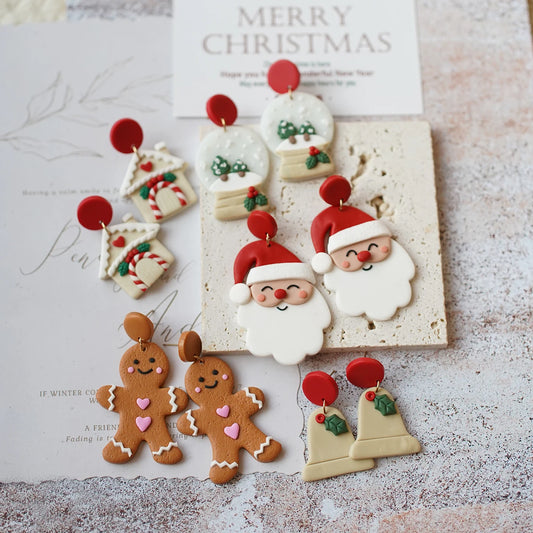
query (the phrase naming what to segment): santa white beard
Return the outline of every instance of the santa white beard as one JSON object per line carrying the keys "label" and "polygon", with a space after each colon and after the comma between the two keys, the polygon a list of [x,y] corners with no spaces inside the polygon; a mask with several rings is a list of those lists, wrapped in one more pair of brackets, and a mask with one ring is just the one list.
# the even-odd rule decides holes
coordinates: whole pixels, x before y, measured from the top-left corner
{"label": "santa white beard", "polygon": [[335,291],[337,308],[351,316],[365,315],[372,320],[384,321],[392,318],[398,308],[408,305],[411,299],[411,288],[410,281],[415,275],[415,265],[403,247],[391,239],[391,253],[384,261],[377,263],[367,263],[373,267],[366,271],[362,269],[354,272],[346,272],[333,265],[332,271],[324,275],[324,285],[330,290]]}
{"label": "santa white beard", "polygon": [[306,355],[313,355],[320,351],[323,344],[323,330],[330,325],[331,317],[330,311],[324,297],[315,287],[311,298],[305,303],[298,305],[290,305],[283,302],[277,307],[283,308],[288,307],[283,311],[275,307],[264,307],[252,300],[248,303],[239,307],[237,318],[239,325],[247,329],[246,342],[246,347],[253,355],[260,356],[272,355],[279,363],[288,365],[297,364],[304,360]]}

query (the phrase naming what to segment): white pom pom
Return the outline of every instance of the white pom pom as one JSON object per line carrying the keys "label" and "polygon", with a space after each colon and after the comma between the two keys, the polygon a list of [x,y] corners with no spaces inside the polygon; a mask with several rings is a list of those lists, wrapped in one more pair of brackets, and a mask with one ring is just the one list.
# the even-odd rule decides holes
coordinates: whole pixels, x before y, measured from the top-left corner
{"label": "white pom pom", "polygon": [[234,303],[241,305],[245,304],[249,301],[251,297],[251,293],[249,288],[245,283],[240,283],[232,286],[230,293],[230,300]]}
{"label": "white pom pom", "polygon": [[333,263],[331,258],[328,254],[324,252],[320,252],[312,258],[311,265],[314,271],[320,274],[323,274],[330,271],[332,267]]}

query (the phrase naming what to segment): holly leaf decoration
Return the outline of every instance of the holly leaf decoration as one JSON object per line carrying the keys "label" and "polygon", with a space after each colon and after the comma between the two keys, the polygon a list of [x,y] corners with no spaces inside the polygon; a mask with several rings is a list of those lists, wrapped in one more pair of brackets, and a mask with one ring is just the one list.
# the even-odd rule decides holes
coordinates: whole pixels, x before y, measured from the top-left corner
{"label": "holly leaf decoration", "polygon": [[336,436],[343,433],[348,432],[348,429],[345,421],[337,415],[335,414],[325,418],[325,424],[326,430],[331,432]]}
{"label": "holly leaf decoration", "polygon": [[308,156],[305,162],[307,169],[311,169],[315,167],[317,165],[318,161],[317,156]]}
{"label": "holly leaf decoration", "polygon": [[146,242],[137,246],[137,250],[141,253],[149,251],[150,247],[150,244]]}
{"label": "holly leaf decoration", "polygon": [[329,157],[325,152],[321,151],[317,156],[318,161],[321,163],[328,163],[330,162],[330,158]]}
{"label": "holly leaf decoration", "polygon": [[266,196],[262,194],[258,194],[255,198],[255,203],[260,206],[262,206],[267,205],[268,201],[267,197]]}
{"label": "holly leaf decoration", "polygon": [[118,269],[117,269],[120,275],[120,276],[124,276],[128,273],[129,269],[129,265],[127,262],[123,261],[119,264]]}
{"label": "holly leaf decoration", "polygon": [[250,212],[254,209],[256,201],[256,198],[252,198],[246,197],[244,201],[244,206],[246,210]]}
{"label": "holly leaf decoration", "polygon": [[149,195],[149,187],[145,185],[143,186],[142,186],[139,192],[139,194],[144,200],[148,199]]}
{"label": "holly leaf decoration", "polygon": [[374,405],[375,409],[379,411],[384,416],[395,414],[398,413],[395,406],[395,402],[385,395],[376,395],[374,401]]}
{"label": "holly leaf decoration", "polygon": [[176,175],[170,172],[167,172],[163,174],[164,181],[169,182],[173,182],[177,179]]}

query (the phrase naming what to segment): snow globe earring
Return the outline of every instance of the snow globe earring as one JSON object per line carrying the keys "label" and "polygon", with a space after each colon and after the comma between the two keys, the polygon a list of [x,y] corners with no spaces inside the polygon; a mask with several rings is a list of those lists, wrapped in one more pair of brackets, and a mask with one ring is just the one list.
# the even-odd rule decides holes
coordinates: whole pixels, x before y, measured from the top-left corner
{"label": "snow globe earring", "polygon": [[300,80],[300,74],[296,65],[288,60],[281,60],[272,64],[268,72],[268,85],[279,94],[265,109],[261,118],[261,131],[267,146],[281,158],[280,178],[287,181],[302,181],[327,176],[334,172],[334,165],[328,150],[334,134],[334,120],[326,105],[319,99],[313,95],[297,90]]}
{"label": "snow globe earring", "polygon": [[213,123],[220,127],[210,133],[201,141],[196,158],[196,171],[208,191],[214,195],[214,217],[219,220],[234,220],[247,217],[253,210],[269,210],[268,198],[261,188],[269,173],[269,154],[260,136],[249,127],[233,126],[237,116],[237,108],[233,101],[225,95],[218,94],[213,96],[207,101],[206,108],[208,116]]}

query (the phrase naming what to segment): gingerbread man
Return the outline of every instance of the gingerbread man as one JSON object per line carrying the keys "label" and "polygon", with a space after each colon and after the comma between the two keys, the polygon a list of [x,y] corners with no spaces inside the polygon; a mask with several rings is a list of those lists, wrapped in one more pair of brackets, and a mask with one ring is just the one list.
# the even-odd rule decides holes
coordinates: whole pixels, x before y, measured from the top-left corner
{"label": "gingerbread man", "polygon": [[163,350],[156,344],[143,339],[150,339],[153,333],[153,324],[147,317],[139,313],[130,313],[125,317],[124,326],[127,334],[138,343],[123,354],[118,370],[125,387],[106,385],[98,389],[96,396],[98,403],[109,410],[120,413],[119,427],[115,435],[103,450],[103,456],[106,461],[113,463],[125,463],[133,457],[142,441],[146,441],[151,449],[154,461],[165,464],[173,464],[181,460],[182,453],[177,444],[171,440],[165,421],[165,416],[185,410],[188,403],[188,397],[184,391],[175,387],[161,387],[169,373],[169,362]]}
{"label": "gingerbread man", "polygon": [[201,407],[195,410],[189,410],[178,419],[177,427],[181,433],[192,436],[207,435],[211,443],[213,455],[209,476],[214,483],[220,484],[228,482],[238,473],[239,451],[242,447],[259,462],[269,462],[275,459],[281,451],[281,444],[259,430],[249,418],[264,406],[264,394],[259,388],[247,387],[233,394],[234,380],[231,368],[222,360],[214,357],[200,357],[202,351],[200,338],[194,331],[182,333],[179,342],[179,356],[184,361],[193,361],[185,376],[185,386],[190,398]]}

